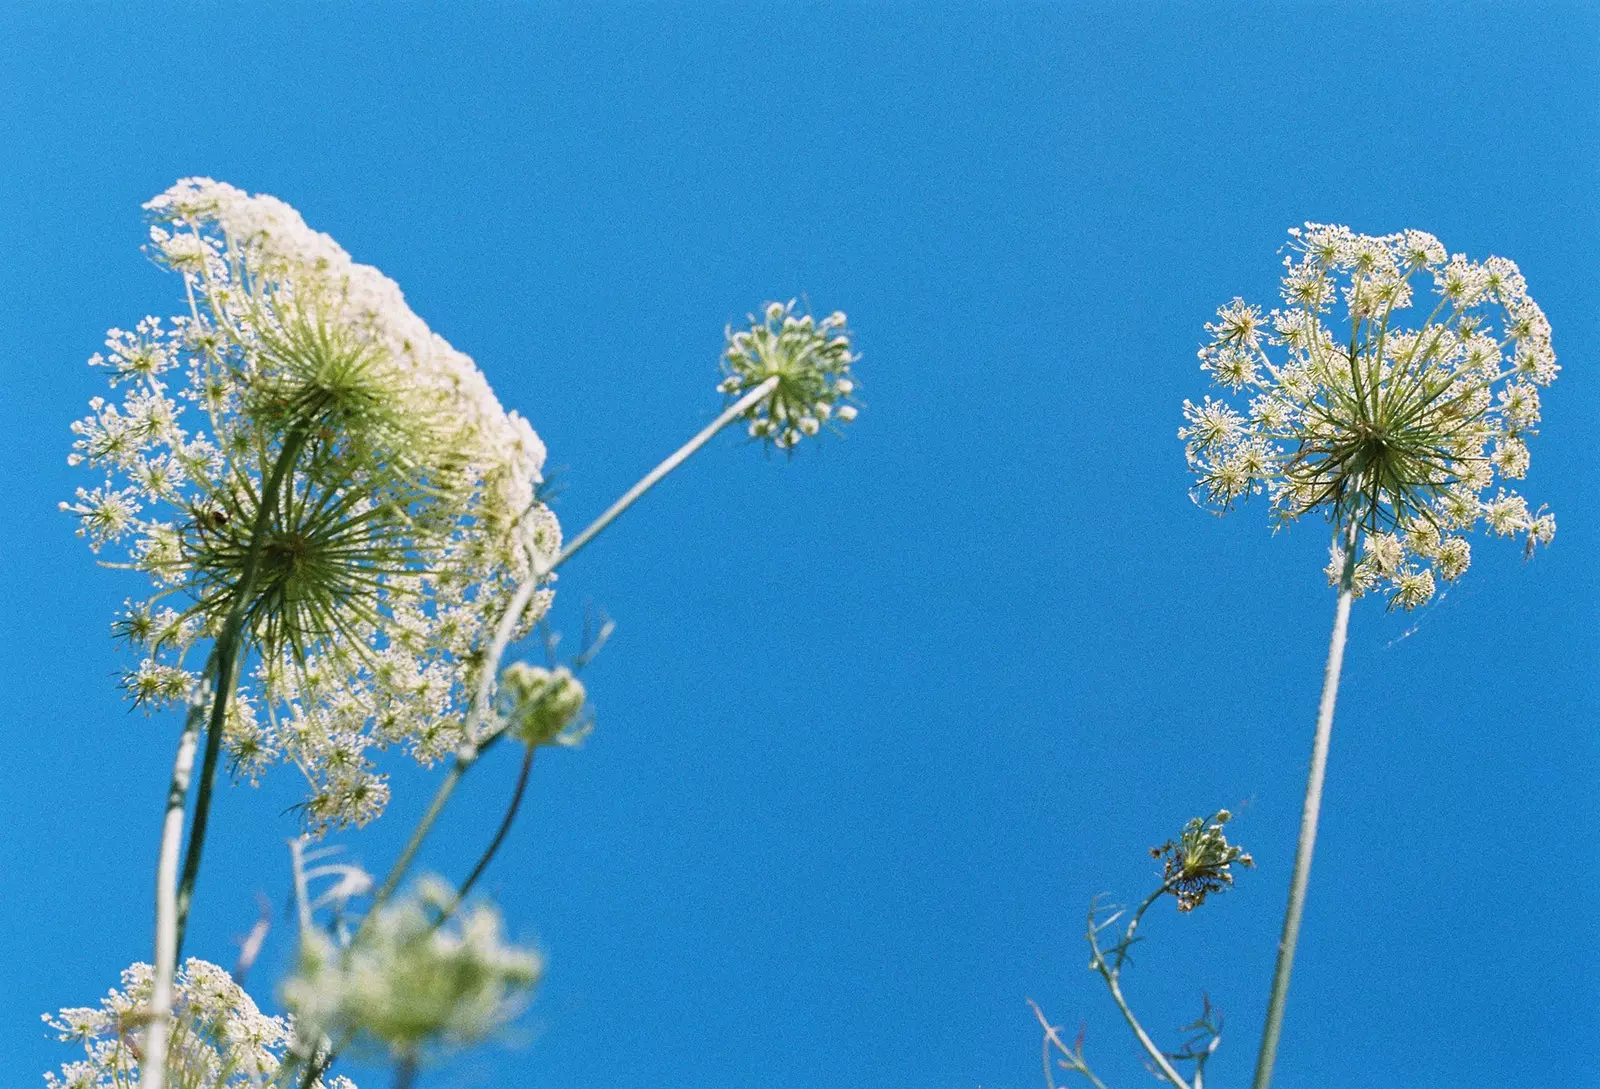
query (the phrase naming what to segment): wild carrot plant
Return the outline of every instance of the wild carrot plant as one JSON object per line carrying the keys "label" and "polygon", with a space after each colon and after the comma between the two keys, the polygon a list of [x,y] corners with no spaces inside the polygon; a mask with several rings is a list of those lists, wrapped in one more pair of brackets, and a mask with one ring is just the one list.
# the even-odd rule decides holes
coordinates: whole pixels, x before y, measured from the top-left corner
{"label": "wild carrot plant", "polygon": [[[432,1053],[486,1038],[516,1011],[541,974],[538,955],[504,943],[496,910],[463,902],[511,827],[538,747],[576,744],[590,727],[580,672],[611,631],[601,624],[570,664],[501,663],[549,610],[555,572],[655,484],[731,422],[744,421],[752,438],[784,450],[854,418],[851,339],[842,312],[818,320],[775,301],[725,340],[721,414],[567,543],[541,492],[544,445],[522,416],[504,410],[480,371],[411,312],[394,281],[359,263],[282,201],[202,178],[183,180],[149,203],[151,257],[183,278],[186,311],[108,333],[107,349],[89,362],[106,371],[116,399],[94,398],[68,459],[101,475],[64,504],[92,549],[149,578],[151,593],[124,606],[112,630],[135,654],[122,685],[135,707],[184,710],[158,847],[154,962],[132,967],[99,1010],[65,1010],[46,1021],[87,1053],[48,1081],[65,1089],[113,1086],[321,1085],[335,1055],[352,1045],[393,1060],[402,1085]],[[390,791],[374,755],[398,747],[424,766],[449,761],[433,801],[381,884],[353,867],[308,866],[303,840],[293,843],[300,949],[298,971],[281,992],[291,1018],[266,1017],[222,968],[180,958],[220,767],[253,784],[277,764],[293,765],[307,782],[301,817],[310,835],[367,823],[383,814]],[[415,856],[463,776],[503,737],[525,748],[515,792],[495,836],[460,887],[429,876],[395,898]],[[337,875],[335,892],[311,896],[312,881]],[[368,899],[354,926],[344,908]]]}
{"label": "wild carrot plant", "polygon": [[[1467,534],[1481,523],[1498,536],[1522,536],[1528,554],[1555,536],[1555,518],[1503,484],[1523,478],[1529,466],[1528,442],[1540,420],[1540,391],[1558,375],[1549,324],[1515,264],[1498,256],[1474,263],[1420,230],[1373,237],[1338,226],[1309,224],[1291,231],[1282,284],[1283,308],[1265,312],[1239,298],[1221,309],[1198,358],[1223,395],[1182,405],[1186,423],[1179,433],[1195,476],[1194,499],[1220,513],[1253,496],[1264,495],[1278,527],[1312,514],[1333,525],[1329,581],[1338,591],[1289,897],[1254,1082],[1257,1089],[1270,1085],[1307,889],[1351,603],[1368,592],[1384,592],[1390,608],[1413,609],[1434,597],[1438,581],[1458,580],[1471,562]],[[1428,316],[1409,327],[1402,319],[1423,295]]]}

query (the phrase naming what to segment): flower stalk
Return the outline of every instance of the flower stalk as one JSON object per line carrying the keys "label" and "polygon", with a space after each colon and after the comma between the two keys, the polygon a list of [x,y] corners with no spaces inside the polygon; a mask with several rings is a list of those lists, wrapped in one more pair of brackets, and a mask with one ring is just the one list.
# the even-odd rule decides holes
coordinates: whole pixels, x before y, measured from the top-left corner
{"label": "flower stalk", "polygon": [[496,628],[480,669],[478,684],[465,726],[466,740],[458,750],[453,765],[374,898],[371,912],[376,912],[393,894],[461,779],[489,747],[504,734],[508,724],[499,724],[480,737],[479,732],[487,716],[500,663],[523,611],[549,575],[574,556],[628,508],[724,428],[772,393],[780,379],[773,375],[730,405],[713,421],[644,476],[563,549],[548,565],[538,564],[517,587]]}
{"label": "flower stalk", "polygon": [[265,537],[278,502],[279,492],[292,477],[292,467],[307,437],[301,428],[290,431],[263,490],[250,548],[231,609],[218,636],[207,672],[212,679],[212,694],[206,744],[181,880],[177,874],[177,854],[187,793],[192,774],[199,719],[205,713],[204,684],[192,702],[180,740],[164,819],[158,866],[155,972],[152,994],[152,1024],[141,1075],[141,1089],[163,1089],[169,1036],[172,985],[181,951],[187,917],[200,866],[210,804],[229,697],[235,687],[244,639],[242,630],[254,588]]}
{"label": "flower stalk", "polygon": [[1354,593],[1356,524],[1350,523],[1344,534],[1344,560],[1339,579],[1339,590],[1328,654],[1288,900],[1269,999],[1268,1010],[1253,1081],[1253,1089],[1269,1089],[1276,1053],[1281,1035],[1289,984],[1308,887],[1318,824],[1335,706]]}

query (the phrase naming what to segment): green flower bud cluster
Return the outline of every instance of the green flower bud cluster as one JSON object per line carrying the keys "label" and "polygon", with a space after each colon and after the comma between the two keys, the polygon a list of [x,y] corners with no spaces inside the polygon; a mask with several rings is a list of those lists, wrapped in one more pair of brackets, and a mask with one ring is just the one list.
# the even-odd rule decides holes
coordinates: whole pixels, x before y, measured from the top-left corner
{"label": "green flower bud cluster", "polygon": [[589,732],[588,725],[578,722],[587,696],[583,684],[564,666],[551,670],[519,662],[511,665],[502,673],[502,690],[509,703],[507,714],[512,734],[529,746],[552,745],[574,746]]}
{"label": "green flower bud cluster", "polygon": [[1207,895],[1225,890],[1235,881],[1230,867],[1235,863],[1245,867],[1254,867],[1253,858],[1239,847],[1228,842],[1222,828],[1233,816],[1225,808],[1207,819],[1192,818],[1184,827],[1177,841],[1169,841],[1151,851],[1151,856],[1164,861],[1164,891],[1176,897],[1179,912],[1188,912],[1203,903]]}
{"label": "green flower bud cluster", "polygon": [[750,328],[735,333],[730,325],[722,365],[725,377],[717,388],[732,402],[774,377],[778,380],[774,390],[745,413],[750,436],[782,449],[791,449],[804,437],[816,437],[824,427],[837,431],[837,425],[855,420],[859,408],[849,399],[855,388],[849,367],[860,358],[852,353],[845,313],[838,311],[818,321],[811,316],[794,314],[795,300],[767,303],[761,317],[749,314]]}

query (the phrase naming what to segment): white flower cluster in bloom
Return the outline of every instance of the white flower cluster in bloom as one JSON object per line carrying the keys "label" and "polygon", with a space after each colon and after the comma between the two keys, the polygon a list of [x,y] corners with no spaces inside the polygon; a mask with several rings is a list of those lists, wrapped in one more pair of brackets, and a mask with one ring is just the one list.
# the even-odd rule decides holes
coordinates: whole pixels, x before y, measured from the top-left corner
{"label": "white flower cluster in bloom", "polygon": [[[167,1083],[174,1086],[213,1089],[267,1085],[277,1074],[294,1035],[291,1021],[264,1014],[222,967],[191,957],[176,976],[171,1042],[167,1060]],[[86,1058],[64,1064],[60,1073],[45,1073],[47,1089],[125,1089],[138,1084],[153,982],[152,966],[140,963],[123,971],[120,990],[112,989],[98,1007],[66,1008],[42,1018],[62,1041],[82,1044]],[[356,1089],[351,1081],[343,1076],[312,1083],[320,1089]]]}
{"label": "white flower cluster in bloom", "polygon": [[[91,364],[107,371],[120,400],[93,399],[89,416],[75,423],[72,462],[104,472],[104,481],[65,504],[94,550],[117,544],[128,566],[152,577],[154,596],[130,603],[113,628],[142,658],[123,681],[134,702],[151,708],[182,699],[201,675],[194,647],[217,637],[229,615],[242,608],[246,641],[254,649],[244,686],[228,707],[225,742],[237,774],[254,781],[270,764],[293,762],[311,783],[305,813],[312,828],[365,823],[383,810],[388,788],[368,755],[373,746],[402,745],[426,765],[459,745],[477,663],[509,588],[560,551],[560,526],[537,496],[545,449],[527,421],[503,410],[480,371],[411,312],[396,284],[308,226],[288,204],[206,179],[187,179],[150,202],[152,254],[183,277],[190,311],[167,322],[148,317],[131,331],[113,330]],[[549,605],[546,588],[520,620],[524,634]]]}
{"label": "white flower cluster in bloom", "polygon": [[504,943],[500,915],[484,905],[460,910],[442,926],[436,920],[456,903],[451,888],[438,878],[422,878],[409,896],[378,909],[347,946],[342,948],[318,929],[303,934],[298,973],[284,985],[283,996],[304,1031],[335,1041],[376,1042],[394,1058],[416,1060],[425,1047],[472,1044],[493,1034],[520,1011],[525,996],[543,974],[539,955]]}
{"label": "white flower cluster in bloom", "polygon": [[750,436],[782,449],[791,449],[804,437],[816,437],[825,426],[831,429],[855,419],[859,409],[850,399],[855,387],[849,368],[860,357],[852,353],[846,314],[838,311],[816,322],[810,315],[795,315],[795,300],[767,303],[761,316],[749,315],[750,328],[737,332],[727,328],[727,345],[721,362],[725,377],[718,387],[732,403],[773,376],[779,380],[773,391],[746,411]]}
{"label": "white flower cluster in bloom", "polygon": [[[1530,464],[1527,443],[1540,419],[1540,391],[1558,372],[1547,321],[1514,263],[1494,256],[1479,264],[1448,253],[1436,238],[1418,230],[1377,237],[1356,234],[1341,226],[1310,224],[1292,231],[1281,290],[1287,306],[1267,313],[1239,298],[1222,308],[1198,357],[1225,395],[1182,406],[1187,423],[1178,433],[1196,477],[1195,499],[1223,511],[1253,494],[1266,494],[1281,523],[1315,511],[1360,534],[1354,589],[1358,594],[1382,584],[1392,607],[1414,608],[1433,597],[1436,578],[1453,581],[1467,569],[1472,552],[1464,535],[1482,521],[1498,536],[1524,534],[1529,552],[1555,535],[1555,518],[1498,483],[1523,478]],[[1396,318],[1413,304],[1414,279],[1432,280],[1433,305],[1419,327],[1403,328]],[[1344,556],[1337,546],[1328,572],[1335,583],[1342,575]],[[1345,312],[1336,324],[1331,313],[1340,300]]]}

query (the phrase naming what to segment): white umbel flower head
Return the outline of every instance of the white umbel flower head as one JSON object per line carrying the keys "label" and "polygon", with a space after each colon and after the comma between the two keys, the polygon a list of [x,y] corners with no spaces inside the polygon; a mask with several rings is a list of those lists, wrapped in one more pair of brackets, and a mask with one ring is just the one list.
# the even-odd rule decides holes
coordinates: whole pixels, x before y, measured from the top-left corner
{"label": "white umbel flower head", "polygon": [[[381,811],[388,792],[367,750],[397,743],[428,764],[458,745],[477,660],[508,590],[560,551],[560,526],[537,497],[545,449],[526,421],[502,408],[480,371],[410,310],[395,282],[351,257],[285,203],[206,179],[185,179],[149,203],[151,253],[183,278],[190,309],[168,322],[148,317],[131,331],[111,330],[106,351],[89,362],[106,370],[121,402],[97,398],[77,424],[71,461],[102,473],[104,482],[64,504],[93,548],[121,547],[124,565],[149,574],[156,595],[131,606],[116,627],[142,659],[124,685],[146,707],[182,698],[196,677],[192,648],[217,634],[225,618],[242,606],[256,699],[250,716],[229,715],[228,742],[236,768],[254,780],[268,763],[293,762],[311,783],[305,811],[313,828],[367,821]],[[549,604],[545,589],[520,620],[524,633]]]}
{"label": "white umbel flower head", "polygon": [[[1309,224],[1292,231],[1282,288],[1287,307],[1266,312],[1238,298],[1221,309],[1198,358],[1223,395],[1183,404],[1186,425],[1178,432],[1195,478],[1194,499],[1221,512],[1251,495],[1266,494],[1280,524],[1317,512],[1359,538],[1354,583],[1357,592],[1383,585],[1392,607],[1414,608],[1433,597],[1436,579],[1460,578],[1471,559],[1465,537],[1482,519],[1496,535],[1524,535],[1529,551],[1554,537],[1555,519],[1502,487],[1486,499],[1499,480],[1523,478],[1530,464],[1527,442],[1540,418],[1540,390],[1558,374],[1547,321],[1513,262],[1492,256],[1480,264],[1447,252],[1434,236],[1415,230],[1384,236],[1360,236],[1341,226]],[[1430,281],[1434,299],[1421,326],[1406,328],[1399,318],[1413,304],[1414,280]],[[1342,546],[1336,545],[1328,574],[1337,582],[1345,566]],[[1344,314],[1334,322],[1335,299],[1343,300]]]}
{"label": "white umbel flower head", "polygon": [[760,315],[748,315],[750,326],[736,333],[729,325],[722,365],[724,377],[718,388],[732,403],[770,379],[778,379],[771,393],[745,411],[750,436],[769,446],[790,450],[804,437],[815,437],[825,428],[836,431],[839,425],[856,419],[858,407],[851,398],[856,386],[849,369],[860,357],[852,353],[846,314],[837,311],[818,321],[808,314],[796,315],[794,299],[786,303],[768,302]]}
{"label": "white umbel flower head", "polygon": [[[222,967],[192,957],[180,968],[174,984],[173,1029],[167,1059],[167,1084],[202,1089],[246,1089],[274,1083],[293,1040],[293,1024],[286,1019],[264,1014]],[[45,1074],[46,1089],[118,1089],[138,1085],[153,982],[153,969],[142,962],[122,972],[121,989],[112,989],[97,1007],[66,1008],[42,1018],[59,1040],[81,1046],[86,1058],[64,1064],[59,1073]],[[317,1089],[356,1089],[347,1077],[313,1081]]]}
{"label": "white umbel flower head", "polygon": [[348,947],[340,948],[319,929],[303,934],[298,973],[284,985],[283,996],[306,1036],[374,1044],[394,1058],[415,1061],[427,1048],[473,1044],[495,1033],[520,1010],[526,995],[542,976],[542,960],[536,953],[504,943],[499,913],[482,905],[459,911],[443,926],[435,924],[440,914],[455,905],[452,890],[441,879],[421,878],[410,895],[384,906],[366,922]]}

